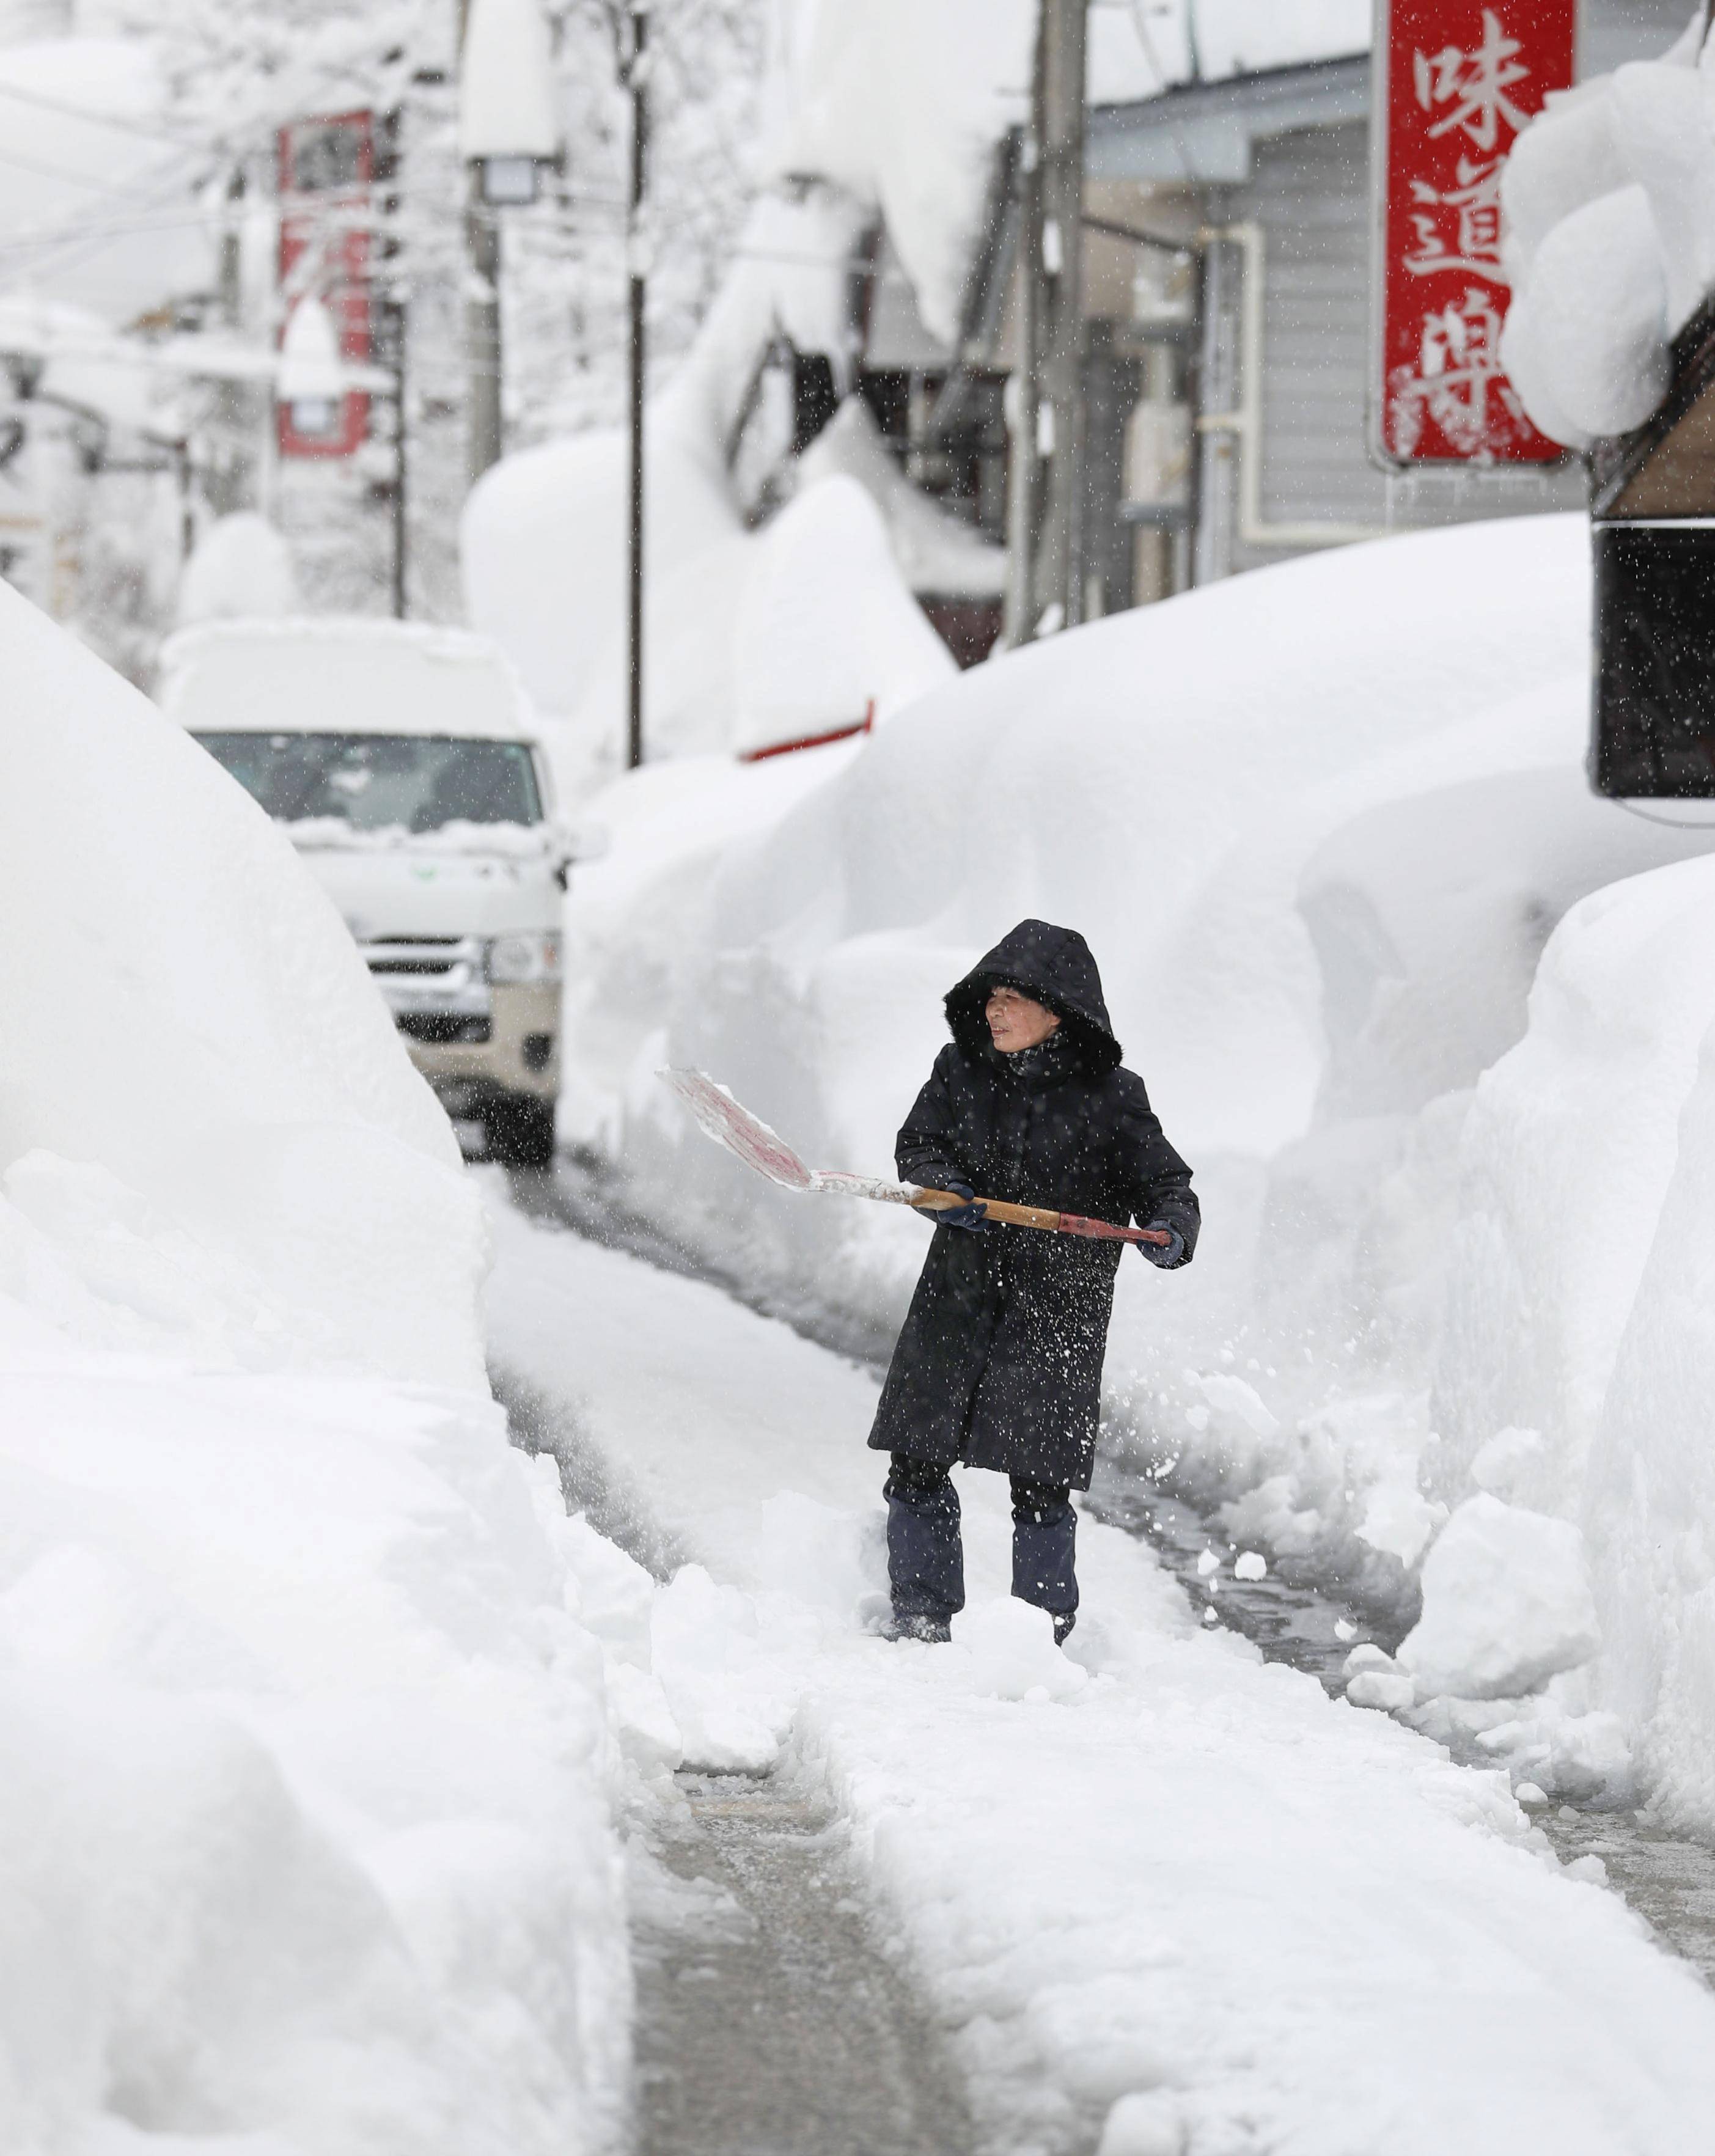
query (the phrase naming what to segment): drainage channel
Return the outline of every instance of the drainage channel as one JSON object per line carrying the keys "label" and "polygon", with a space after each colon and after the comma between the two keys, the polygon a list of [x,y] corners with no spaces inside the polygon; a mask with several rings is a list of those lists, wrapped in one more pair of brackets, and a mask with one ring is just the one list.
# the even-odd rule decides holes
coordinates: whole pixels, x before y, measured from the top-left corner
{"label": "drainage channel", "polygon": [[[1619,1810],[1564,1804],[1538,1812],[1534,1819],[1562,1861],[1599,1857],[1610,1887],[1651,1926],[1659,1941],[1715,1984],[1715,1848],[1666,1825],[1646,1810]],[[824,1311],[755,1294],[740,1282],[704,1267],[694,1255],[620,1207],[600,1171],[562,1158],[554,1171],[511,1171],[512,1194],[521,1209],[677,1273],[710,1281],[746,1306],[785,1322],[817,1344],[877,1368],[885,1368],[892,1341]],[[1344,1599],[1324,1582],[1295,1573],[1290,1566],[1272,1568],[1261,1581],[1241,1582],[1223,1575],[1216,1603],[1219,1621],[1251,1640],[1266,1656],[1317,1676],[1332,1696],[1343,1692],[1343,1663],[1354,1644],[1370,1640],[1392,1653],[1400,1634],[1381,1611]],[[1148,1541],[1198,1607],[1210,1600],[1196,1562],[1206,1548],[1224,1547],[1227,1537],[1217,1525],[1132,1470],[1104,1460],[1086,1504],[1091,1515]]]}
{"label": "drainage channel", "polygon": [[877,1943],[825,1805],[778,1779],[680,1774],[684,1812],[658,1834],[635,1871],[634,1948],[639,1990],[635,2156],[960,2156],[972,2147],[972,2128],[955,2076],[885,1942]]}
{"label": "drainage channel", "polygon": [[[1196,1564],[1205,1548],[1224,1547],[1225,1535],[1194,1511],[1136,1474],[1107,1466],[1092,1488],[1088,1507],[1096,1517],[1147,1538],[1184,1588],[1194,1605],[1215,1606],[1221,1623],[1253,1640],[1266,1656],[1317,1676],[1332,1697],[1343,1693],[1343,1663],[1353,1644],[1369,1640],[1391,1654],[1399,1644],[1399,1630],[1376,1610],[1342,1599],[1318,1583],[1275,1567],[1260,1581],[1240,1582],[1225,1573],[1213,1599]],[[1601,1861],[1610,1886],[1650,1925],[1658,1941],[1715,1984],[1715,1848],[1668,1828],[1646,1811],[1606,1810],[1562,1804],[1536,1812],[1533,1818],[1564,1863],[1593,1856]]]}

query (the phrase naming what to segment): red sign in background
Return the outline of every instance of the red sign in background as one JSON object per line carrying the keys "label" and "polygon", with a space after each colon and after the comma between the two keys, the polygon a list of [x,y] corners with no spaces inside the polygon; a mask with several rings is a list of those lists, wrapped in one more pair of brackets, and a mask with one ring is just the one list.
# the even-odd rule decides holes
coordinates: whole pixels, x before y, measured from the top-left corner
{"label": "red sign in background", "polygon": [[1386,128],[1380,168],[1379,444],[1384,455],[1397,465],[1553,462],[1565,452],[1533,426],[1501,366],[1498,343],[1511,294],[1501,264],[1500,175],[1516,137],[1550,94],[1574,81],[1576,0],[1387,0],[1384,36],[1378,47],[1375,111]]}
{"label": "red sign in background", "polygon": [[[290,307],[300,295],[312,295],[321,300],[334,320],[343,357],[362,363],[372,357],[371,191],[374,172],[374,125],[370,112],[359,111],[295,122],[281,130],[278,140],[279,182],[282,204],[279,258],[280,285]],[[279,450],[284,455],[325,458],[350,456],[362,444],[367,430],[369,399],[355,391],[341,398],[337,427],[330,434],[304,434],[294,429],[289,407],[280,407]]]}

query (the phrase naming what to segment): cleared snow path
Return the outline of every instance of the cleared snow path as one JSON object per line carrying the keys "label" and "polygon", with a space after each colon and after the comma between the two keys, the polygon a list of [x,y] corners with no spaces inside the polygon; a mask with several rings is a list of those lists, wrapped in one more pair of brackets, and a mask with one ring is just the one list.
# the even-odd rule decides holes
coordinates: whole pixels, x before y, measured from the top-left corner
{"label": "cleared snow path", "polygon": [[691,1766],[787,1772],[840,1815],[884,1928],[894,1928],[967,2079],[981,2149],[1014,2156],[1101,2148],[1101,2156],[1489,2156],[1538,2143],[1571,2156],[1702,2146],[1715,2105],[1715,2001],[1612,1897],[1561,1871],[1498,1778],[1459,1768],[1411,1732],[1348,1707],[1229,1633],[1194,1629],[1178,1589],[1133,1538],[1087,1518],[1082,1536],[1086,1613],[1071,1659],[1019,1634],[1005,1590],[1005,1492],[991,1477],[963,1478],[973,1608],[952,1649],[891,1648],[861,1635],[855,1610],[881,1576],[877,1462],[863,1447],[875,1380],[720,1295],[501,1209],[490,1326],[497,1362],[570,1407],[607,1479],[608,1502],[685,1566],[653,1597],[653,1661]]}
{"label": "cleared snow path", "polygon": [[677,1778],[687,1804],[675,1830],[662,1839],[655,1875],[634,1897],[638,1992],[636,2156],[952,2156],[970,2148],[971,2128],[954,2076],[909,1987],[875,1940],[826,1801],[781,1779],[688,1774]]}

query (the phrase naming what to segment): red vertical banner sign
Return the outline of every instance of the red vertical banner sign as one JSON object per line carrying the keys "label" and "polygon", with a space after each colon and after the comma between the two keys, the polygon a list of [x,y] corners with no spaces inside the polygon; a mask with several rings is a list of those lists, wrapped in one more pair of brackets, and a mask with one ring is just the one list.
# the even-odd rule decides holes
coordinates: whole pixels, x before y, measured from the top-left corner
{"label": "red vertical banner sign", "polygon": [[1501,259],[1500,177],[1514,140],[1549,95],[1574,82],[1577,0],[1377,0],[1373,125],[1376,127],[1377,377],[1373,387],[1372,435],[1379,457],[1390,466],[1525,465],[1557,461],[1565,452],[1533,426],[1502,367],[1498,346],[1511,294]]}
{"label": "red vertical banner sign", "polygon": [[[372,358],[372,191],[375,153],[374,116],[367,110],[292,122],[279,131],[278,156],[280,198],[279,278],[286,315],[298,298],[312,294],[326,306],[336,326],[342,358],[364,363]],[[341,398],[330,429],[311,434],[294,427],[290,410],[280,408],[278,444],[283,455],[324,458],[351,456],[367,437],[369,399],[364,393],[349,392]]]}

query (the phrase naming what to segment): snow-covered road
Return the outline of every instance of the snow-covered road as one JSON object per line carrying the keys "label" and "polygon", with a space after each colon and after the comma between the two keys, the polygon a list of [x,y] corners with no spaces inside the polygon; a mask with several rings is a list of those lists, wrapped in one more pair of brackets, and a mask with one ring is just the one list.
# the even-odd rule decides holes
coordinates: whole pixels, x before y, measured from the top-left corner
{"label": "snow-covered road", "polygon": [[1470,1772],[1395,1723],[1351,1708],[1225,1631],[1199,1630],[1178,1589],[1136,1540],[1087,1519],[1081,1532],[1086,1614],[1067,1659],[1007,1599],[1005,1493],[981,1475],[963,1478],[972,1602],[952,1648],[890,1647],[862,1634],[858,1608],[883,1582],[878,1460],[865,1449],[874,1378],[707,1287],[529,1222],[501,1204],[490,1320],[496,1363],[572,1419],[583,1472],[600,1477],[603,1518],[672,1579],[653,1593],[652,1658],[689,1764],[759,1771],[783,1764],[824,1788],[845,1820],[885,1928],[896,1930],[968,2081],[982,2147],[1001,2156],[1101,2148],[1102,2156],[1394,2155],[1552,2146],[1559,2156],[1615,2156],[1703,2145],[1715,2108],[1715,1999],[1609,1894],[1560,1870],[1497,1776]]}

